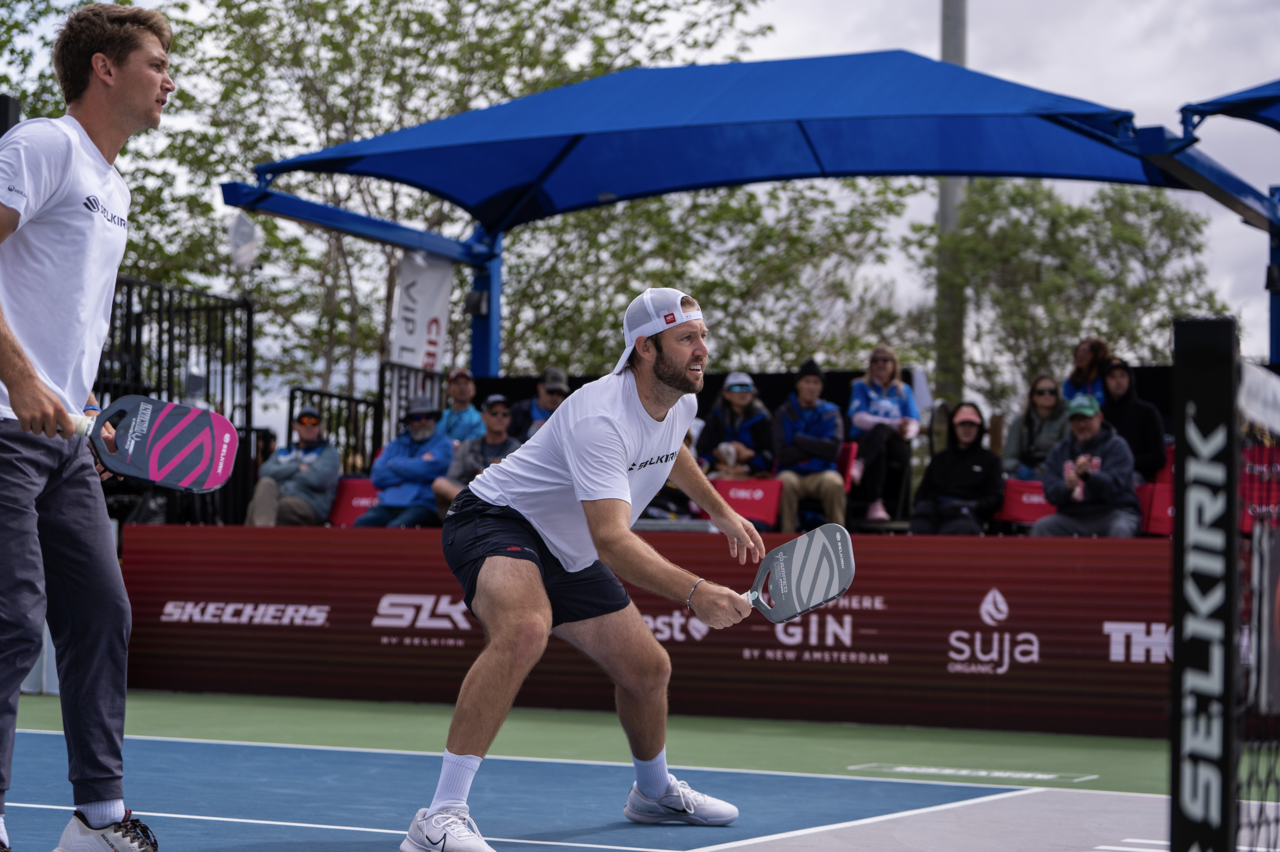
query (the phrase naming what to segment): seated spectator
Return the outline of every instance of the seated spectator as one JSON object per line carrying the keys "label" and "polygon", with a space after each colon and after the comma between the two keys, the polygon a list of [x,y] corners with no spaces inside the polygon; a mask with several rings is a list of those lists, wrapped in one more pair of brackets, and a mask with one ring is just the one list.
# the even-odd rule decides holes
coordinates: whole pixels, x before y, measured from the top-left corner
{"label": "seated spectator", "polygon": [[528,441],[546,421],[570,393],[566,375],[562,370],[550,366],[541,375],[538,380],[535,397],[517,402],[511,406],[511,416],[510,435],[523,443]]}
{"label": "seated spectator", "polygon": [[486,398],[481,409],[481,415],[486,432],[481,436],[464,441],[457,449],[445,475],[436,479],[431,486],[436,499],[437,512],[442,519],[453,500],[462,489],[487,467],[502,460],[520,446],[520,442],[509,437],[507,427],[510,420],[510,407],[506,396],[495,394]]}
{"label": "seated spectator", "polygon": [[278,450],[262,462],[252,500],[247,509],[245,525],[266,527],[319,525],[325,523],[334,499],[341,470],[339,452],[323,438],[319,411],[311,406],[302,406],[292,427],[298,438],[296,445]]}
{"label": "seated spectator", "polygon": [[442,413],[429,396],[411,399],[405,417],[408,428],[400,432],[396,439],[385,447],[372,468],[372,483],[379,490],[377,502],[353,523],[358,527],[389,527],[442,526],[431,485],[435,480],[446,473],[453,459],[453,444],[451,438],[436,430]]}
{"label": "seated spectator", "polygon": [[1139,398],[1136,393],[1136,383],[1130,367],[1123,359],[1113,358],[1104,369],[1104,382],[1106,389],[1106,400],[1102,406],[1103,417],[1128,444],[1134,458],[1135,486],[1154,481],[1156,476],[1166,463],[1166,456],[1162,418],[1156,406]]}
{"label": "seated spectator", "polygon": [[472,403],[476,394],[476,388],[471,371],[465,368],[456,368],[449,373],[447,383],[447,392],[451,403],[445,410],[436,429],[449,437],[454,443],[455,450],[464,441],[485,435],[486,429],[479,412]]}
{"label": "seated spectator", "polygon": [[712,409],[707,422],[698,436],[697,455],[711,478],[719,477],[737,479],[753,476],[772,476],[773,458],[772,420],[764,405],[756,398],[754,383],[746,372],[733,372],[727,376],[720,398]]}
{"label": "seated spectator", "polygon": [[794,392],[775,413],[773,420],[774,453],[779,465],[779,478],[783,484],[779,518],[780,532],[796,532],[799,501],[814,498],[821,499],[828,522],[844,525],[846,497],[842,475],[835,469],[843,431],[842,419],[837,406],[820,398],[824,384],[823,373],[814,359],[810,358],[800,368]]}
{"label": "seated spectator", "polygon": [[852,479],[854,484],[865,483],[864,491],[872,500],[866,516],[868,520],[878,521],[889,520],[890,516],[884,505],[884,491],[889,460],[894,460],[910,470],[911,442],[919,432],[920,416],[911,387],[902,382],[899,362],[892,348],[881,344],[872,352],[866,377],[854,381],[847,413],[849,421],[849,439],[858,444],[858,454],[853,466]]}
{"label": "seated spectator", "polygon": [[1004,443],[1002,465],[1004,472],[1014,479],[1024,481],[1038,481],[1042,479],[1044,463],[1051,449],[1069,433],[1066,402],[1060,396],[1057,381],[1049,374],[1041,373],[1031,382],[1026,408],[1020,417],[1014,419],[1009,425]]}
{"label": "seated spectator", "polygon": [[1046,498],[1058,511],[1036,521],[1030,533],[1034,536],[1072,536],[1133,537],[1141,525],[1141,507],[1132,483],[1133,457],[1128,445],[1103,418],[1098,402],[1091,394],[1079,394],[1069,403],[1070,435],[1054,447],[1046,460],[1043,483]]}
{"label": "seated spectator", "polygon": [[977,535],[982,533],[982,526],[1001,506],[1004,488],[1000,459],[981,445],[985,430],[985,421],[977,404],[966,402],[960,404],[953,413],[949,422],[947,448],[933,455],[920,483],[910,524],[911,532],[916,534]]}
{"label": "seated spectator", "polygon": [[1064,400],[1070,401],[1081,393],[1088,393],[1094,397],[1100,406],[1105,403],[1105,394],[1102,378],[1102,373],[1111,356],[1108,344],[1100,338],[1086,338],[1079,343],[1075,352],[1074,368],[1068,378],[1064,380],[1062,388]]}

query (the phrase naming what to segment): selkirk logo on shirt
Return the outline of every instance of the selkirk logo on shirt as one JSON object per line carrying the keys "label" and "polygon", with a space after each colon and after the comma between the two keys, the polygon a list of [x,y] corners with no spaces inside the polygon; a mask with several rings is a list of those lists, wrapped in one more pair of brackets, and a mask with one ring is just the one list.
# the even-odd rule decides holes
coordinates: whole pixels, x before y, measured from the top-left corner
{"label": "selkirk logo on shirt", "polygon": [[121,217],[108,211],[96,196],[91,196],[86,197],[83,203],[86,208],[92,212],[101,214],[108,223],[123,228],[127,230],[128,226],[127,219]]}
{"label": "selkirk logo on shirt", "polygon": [[643,462],[636,463],[632,463],[628,469],[628,473],[638,471],[650,466],[669,463],[674,461],[678,453],[678,450],[671,453],[651,458]]}

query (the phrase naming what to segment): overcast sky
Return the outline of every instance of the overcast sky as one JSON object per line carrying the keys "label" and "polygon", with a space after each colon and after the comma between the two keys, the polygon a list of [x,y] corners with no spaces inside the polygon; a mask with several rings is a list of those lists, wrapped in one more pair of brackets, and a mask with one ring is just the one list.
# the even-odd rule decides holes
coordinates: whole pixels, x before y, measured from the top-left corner
{"label": "overcast sky", "polygon": [[[1272,0],[1074,0],[1070,3],[1049,3],[1042,0],[968,0],[968,67],[1008,80],[1134,112],[1137,126],[1162,124],[1180,133],[1179,107],[1280,78],[1280,59],[1275,38],[1280,34],[1280,4]],[[933,58],[939,57],[941,0],[766,0],[749,21],[772,24],[776,32],[755,43],[752,58],[769,59],[903,48]],[[1206,258],[1212,284],[1243,317],[1245,354],[1265,357],[1268,349],[1268,302],[1263,284],[1268,255],[1266,234],[1243,224],[1238,216],[1198,193],[1174,192],[1179,201],[1211,217]],[[1280,184],[1280,133],[1250,122],[1215,116],[1200,127],[1201,149],[1265,193],[1270,183]],[[891,271],[909,296],[915,277],[906,266],[896,262]],[[932,201],[920,200],[907,215],[931,219]],[[1082,198],[1094,185],[1066,186],[1070,195]]]}

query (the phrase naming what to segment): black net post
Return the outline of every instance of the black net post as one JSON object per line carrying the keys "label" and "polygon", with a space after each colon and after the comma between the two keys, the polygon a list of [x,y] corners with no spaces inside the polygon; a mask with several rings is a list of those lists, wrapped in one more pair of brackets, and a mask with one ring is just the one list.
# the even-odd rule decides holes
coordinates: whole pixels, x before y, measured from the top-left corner
{"label": "black net post", "polygon": [[1171,852],[1230,852],[1236,847],[1238,767],[1237,710],[1240,679],[1238,545],[1235,529],[1238,513],[1239,437],[1236,414],[1238,337],[1235,320],[1179,320],[1174,327],[1175,512],[1172,590],[1174,646],[1171,680]]}

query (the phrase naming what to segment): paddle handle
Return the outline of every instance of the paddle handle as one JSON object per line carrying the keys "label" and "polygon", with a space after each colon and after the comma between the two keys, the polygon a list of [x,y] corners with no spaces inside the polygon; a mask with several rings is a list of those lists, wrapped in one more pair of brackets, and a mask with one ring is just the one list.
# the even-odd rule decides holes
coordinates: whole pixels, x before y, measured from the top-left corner
{"label": "paddle handle", "polygon": [[96,421],[95,417],[72,414],[71,419],[75,425],[74,436],[84,437],[89,435]]}
{"label": "paddle handle", "polygon": [[753,605],[759,594],[753,590],[749,590],[741,595],[746,602],[750,605]]}

